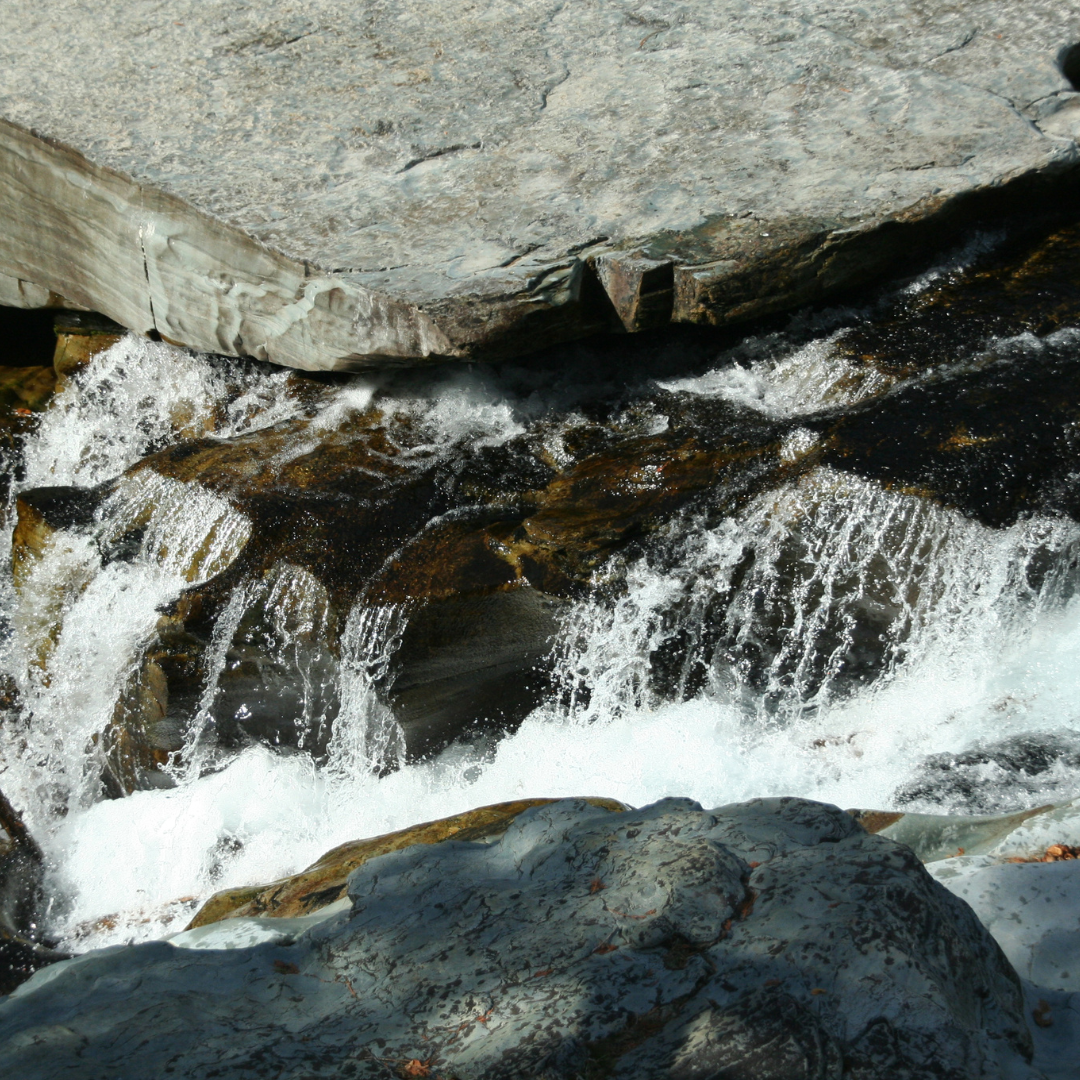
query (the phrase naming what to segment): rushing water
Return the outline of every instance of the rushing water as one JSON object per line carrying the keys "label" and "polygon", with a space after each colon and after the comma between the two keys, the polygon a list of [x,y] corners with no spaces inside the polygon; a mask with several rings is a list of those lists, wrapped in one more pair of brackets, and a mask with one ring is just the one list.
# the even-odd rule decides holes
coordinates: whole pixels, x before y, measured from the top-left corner
{"label": "rushing water", "polygon": [[[78,949],[178,931],[210,892],[293,873],[337,843],[522,795],[606,795],[637,804],[681,794],[711,806],[763,794],[799,794],[849,806],[989,811],[1060,800],[1080,794],[1080,526],[1050,500],[991,526],[910,484],[890,484],[827,458],[821,417],[990,365],[1078,364],[1080,345],[1069,326],[985,336],[925,365],[863,364],[846,344],[873,314],[833,309],[644,375],[605,422],[647,433],[665,430],[665,402],[724,402],[785,425],[780,459],[804,464],[730,509],[693,501],[597,569],[591,590],[562,607],[549,692],[512,734],[472,738],[423,761],[405,762],[401,731],[377,688],[400,640],[408,609],[358,601],[335,632],[341,645],[324,656],[306,647],[334,622],[323,585],[299,566],[235,586],[216,618],[205,664],[209,674],[180,734],[184,749],[126,798],[102,798],[101,740],[166,609],[191,587],[222,576],[251,538],[251,523],[227,498],[132,466],[153,451],[209,435],[224,441],[304,420],[279,460],[296,460],[351,418],[375,407],[398,426],[402,460],[426,467],[530,437],[556,465],[570,461],[610,387],[611,372],[581,373],[570,363],[548,374],[527,367],[304,384],[284,371],[202,357],[130,337],[100,356],[55,399],[28,440],[13,492],[45,486],[104,487],[91,521],[58,531],[38,559],[22,567],[18,591],[4,574],[5,667],[18,699],[2,726],[3,788],[22,807],[49,860],[50,933]],[[214,710],[229,648],[257,608],[289,684],[262,686],[300,733],[294,746],[214,747]],[[953,260],[889,295],[916,297],[985,254],[1001,237],[980,236]]]}

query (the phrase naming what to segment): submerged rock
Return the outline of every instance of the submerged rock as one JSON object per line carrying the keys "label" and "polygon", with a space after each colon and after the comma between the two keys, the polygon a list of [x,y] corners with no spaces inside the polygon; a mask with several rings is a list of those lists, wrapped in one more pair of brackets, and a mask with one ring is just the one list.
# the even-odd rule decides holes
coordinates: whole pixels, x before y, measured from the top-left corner
{"label": "submerged rock", "polygon": [[6,418],[12,412],[19,416],[42,411],[47,405],[55,389],[55,372],[49,367],[0,367],[0,414]]}
{"label": "submerged rock", "polygon": [[610,556],[661,527],[679,509],[698,499],[729,513],[765,484],[810,467],[810,456],[793,462],[780,454],[785,426],[722,402],[696,402],[670,397],[659,423],[653,413],[582,425],[578,454],[555,460],[540,429],[495,446],[457,447],[455,457],[431,442],[433,433],[408,414],[386,414],[376,406],[305,416],[236,437],[184,441],[149,455],[97,489],[41,488],[19,494],[13,546],[16,587],[37,619],[39,642],[30,652],[46,670],[71,593],[86,588],[86,580],[43,583],[37,572],[58,538],[72,531],[90,539],[104,565],[138,559],[161,565],[177,578],[179,597],[161,609],[155,632],[119,696],[111,727],[101,733],[106,789],[114,795],[156,784],[159,766],[193,741],[228,750],[255,741],[325,753],[349,674],[370,683],[393,724],[401,726],[379,755],[382,767],[437,751],[456,739],[514,727],[534,708],[548,687],[552,643],[567,599],[581,595]]}
{"label": "submerged rock", "polygon": [[1032,1051],[1018,978],[970,910],[930,878],[907,848],[866,832],[835,807],[793,799],[757,800],[706,812],[686,799],[614,816],[573,799],[526,810],[496,842],[422,844],[367,860],[347,880],[351,907],[288,941],[228,949],[222,939],[190,950],[162,942],[93,952],[34,980],[0,1006],[0,1067],[27,1079],[165,1076],[180,1065],[189,1077],[422,1076],[503,1080],[506,1076],[704,1080],[723,1075],[888,1080],[907,1074],[956,1079],[1023,1074]]}
{"label": "submerged rock", "polygon": [[454,0],[436,8],[414,1],[362,7],[336,0],[289,0],[269,7],[177,0],[165,11],[148,0],[121,0],[91,19],[76,1],[7,0],[0,38],[0,297],[20,305],[56,303],[56,293],[136,329],[202,349],[322,369],[503,356],[608,329],[638,330],[672,322],[724,323],[799,304],[879,273],[964,219],[980,201],[1039,198],[1038,186],[1016,182],[1060,174],[1076,162],[1077,97],[1065,51],[1075,43],[1056,3],[1028,0],[1021,10],[983,0],[964,0],[944,15],[911,0],[870,0],[856,15],[809,0],[775,11],[733,0],[686,0],[649,7],[528,0],[489,9]]}

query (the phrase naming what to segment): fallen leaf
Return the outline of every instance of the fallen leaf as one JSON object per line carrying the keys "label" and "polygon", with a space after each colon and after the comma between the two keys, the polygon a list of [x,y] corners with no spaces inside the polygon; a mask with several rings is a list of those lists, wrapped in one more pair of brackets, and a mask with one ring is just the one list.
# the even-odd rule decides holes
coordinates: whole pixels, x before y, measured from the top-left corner
{"label": "fallen leaf", "polygon": [[656,914],[656,909],[651,909],[641,915],[630,914],[616,909],[609,909],[611,913],[618,916],[636,920],[641,920]]}
{"label": "fallen leaf", "polygon": [[547,968],[534,972],[532,978],[545,977],[553,973],[554,969],[552,968]]}
{"label": "fallen leaf", "polygon": [[815,996],[820,995],[827,993],[826,989],[818,988],[814,988],[810,990],[810,994]]}
{"label": "fallen leaf", "polygon": [[606,885],[597,877],[591,881],[589,889],[590,894],[594,894],[606,888]]}
{"label": "fallen leaf", "polygon": [[602,944],[592,951],[596,954],[604,954],[619,950],[619,946],[618,946],[609,942]]}
{"label": "fallen leaf", "polygon": [[299,968],[293,963],[286,962],[281,960],[275,960],[273,966],[276,973],[283,974],[299,974]]}
{"label": "fallen leaf", "polygon": [[1058,843],[1048,846],[1043,861],[1049,862],[1056,861],[1074,860],[1080,858],[1080,847]]}
{"label": "fallen leaf", "polygon": [[1080,859],[1080,846],[1073,846],[1061,843],[1056,843],[1048,846],[1043,855],[1032,856],[1028,857],[1022,856],[1014,856],[1006,859],[1006,863],[1035,863],[1042,862],[1047,863]]}
{"label": "fallen leaf", "polygon": [[758,867],[762,864],[758,861],[752,861],[748,865],[752,870]]}
{"label": "fallen leaf", "polygon": [[773,978],[765,981],[764,986],[767,988],[778,986],[781,984],[781,980],[777,978]]}
{"label": "fallen leaf", "polygon": [[407,1078],[422,1078],[430,1076],[430,1060],[426,1062],[416,1059],[410,1059],[400,1068],[400,1076]]}
{"label": "fallen leaf", "polygon": [[1033,1010],[1032,1015],[1034,1021],[1037,1026],[1044,1028],[1051,1026],[1053,1021],[1050,1015],[1050,1005],[1046,1000],[1040,999],[1037,1007]]}

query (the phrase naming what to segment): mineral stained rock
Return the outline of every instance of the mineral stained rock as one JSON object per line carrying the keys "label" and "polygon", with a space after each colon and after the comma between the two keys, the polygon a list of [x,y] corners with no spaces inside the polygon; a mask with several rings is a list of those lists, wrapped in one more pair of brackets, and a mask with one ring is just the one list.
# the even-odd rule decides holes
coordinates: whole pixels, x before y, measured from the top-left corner
{"label": "mineral stained rock", "polygon": [[962,0],[945,8],[912,0],[871,0],[854,9],[808,0],[764,6],[740,0],[445,1],[284,0],[273,4],[228,0],[121,0],[93,11],[77,0],[7,0],[0,14],[0,301],[19,306],[82,305],[122,323],[196,348],[314,369],[495,358],[606,329],[638,330],[673,322],[725,323],[804,302],[874,274],[999,190],[1017,197],[1076,163],[1080,112],[1074,45],[1080,36],[1080,11],[1074,2]]}
{"label": "mineral stained rock", "polygon": [[723,1076],[892,1080],[902,1075],[965,1078],[1028,1074],[1031,1049],[1018,978],[970,909],[931,879],[908,848],[866,832],[837,808],[795,799],[756,800],[707,812],[688,800],[668,799],[640,811],[614,815],[574,799],[526,810],[496,842],[419,845],[371,859],[349,876],[350,907],[295,938],[244,948],[184,949],[162,942],[98,951],[39,975],[0,1006],[0,1069],[23,1078],[184,1077],[420,1076],[476,1079],[592,1077],[698,1080]]}
{"label": "mineral stained rock", "polygon": [[[553,799],[525,799],[483,807],[447,818],[420,824],[382,836],[344,843],[326,853],[302,872],[269,884],[242,887],[217,893],[202,906],[187,928],[193,929],[230,918],[253,917],[287,918],[308,915],[338,901],[345,894],[348,875],[369,859],[418,844],[442,843],[452,839],[460,841],[491,841],[502,835],[513,821],[525,810],[557,801]],[[611,799],[585,798],[584,802],[615,813],[629,808]]]}

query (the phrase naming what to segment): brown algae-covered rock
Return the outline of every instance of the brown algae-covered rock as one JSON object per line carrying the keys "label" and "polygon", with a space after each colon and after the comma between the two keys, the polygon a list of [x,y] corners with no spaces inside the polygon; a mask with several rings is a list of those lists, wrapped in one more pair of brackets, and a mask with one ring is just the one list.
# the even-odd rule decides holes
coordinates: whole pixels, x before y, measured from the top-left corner
{"label": "brown algae-covered rock", "polygon": [[[331,850],[302,872],[268,885],[246,886],[222,891],[208,899],[187,927],[192,929],[225,919],[248,916],[291,917],[307,915],[338,900],[345,895],[346,880],[351,872],[370,859],[417,844],[434,844],[452,840],[489,843],[500,836],[524,810],[553,803],[556,799],[532,798],[487,806],[378,837],[346,843]],[[583,803],[613,812],[622,812],[630,809],[624,804],[605,798],[584,798]]]}

